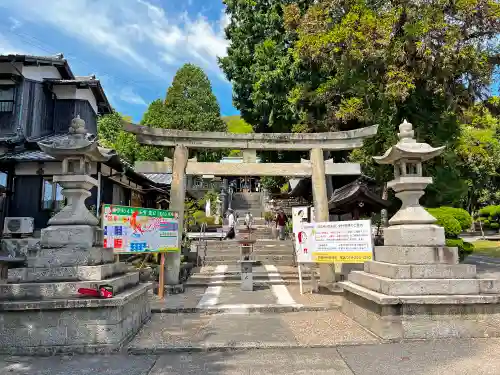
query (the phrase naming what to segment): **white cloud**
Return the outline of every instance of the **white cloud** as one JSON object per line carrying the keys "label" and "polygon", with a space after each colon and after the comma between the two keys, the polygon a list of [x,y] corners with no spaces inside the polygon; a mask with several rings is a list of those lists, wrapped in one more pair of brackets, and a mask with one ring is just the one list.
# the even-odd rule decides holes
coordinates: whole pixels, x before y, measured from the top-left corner
{"label": "white cloud", "polygon": [[122,101],[130,104],[143,106],[147,106],[146,102],[141,96],[134,92],[132,88],[127,86],[120,91],[119,98]]}
{"label": "white cloud", "polygon": [[167,14],[163,9],[146,0],[120,0],[119,4],[114,0],[0,0],[0,8],[8,9],[17,22],[43,24],[94,48],[103,54],[111,55],[122,63],[138,67],[158,77],[166,78],[172,75],[180,63],[191,62],[199,65],[209,72],[221,78],[221,72],[217,64],[217,56],[226,56],[228,44],[224,37],[224,27],[227,23],[227,18],[224,14],[219,21],[211,22],[201,15],[193,17],[186,14],[182,17]]}
{"label": "white cloud", "polygon": [[11,22],[11,25],[10,29],[13,30],[14,30],[22,26],[22,22],[15,18],[11,17],[9,17],[9,21]]}

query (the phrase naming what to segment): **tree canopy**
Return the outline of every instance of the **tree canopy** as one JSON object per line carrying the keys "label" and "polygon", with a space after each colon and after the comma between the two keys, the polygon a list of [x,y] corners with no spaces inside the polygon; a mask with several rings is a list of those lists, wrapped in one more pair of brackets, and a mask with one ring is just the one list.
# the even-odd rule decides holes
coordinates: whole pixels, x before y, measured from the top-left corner
{"label": "tree canopy", "polygon": [[135,135],[127,132],[123,130],[123,121],[131,121],[130,116],[123,116],[116,111],[108,115],[101,117],[98,121],[98,133],[99,141],[102,146],[114,149],[123,159],[130,163],[137,161],[162,161],[165,155],[164,148],[146,145],[140,145],[137,141]]}
{"label": "tree canopy", "polygon": [[[485,119],[487,109],[494,116],[491,103],[486,102],[478,113],[477,104],[487,99],[495,68],[499,66],[500,3],[496,0],[443,0],[421,1],[393,0],[300,0],[225,0],[231,21],[226,33],[231,43],[226,57],[219,62],[234,88],[234,102],[245,120],[257,131],[280,131],[309,132],[346,130],[376,124],[380,125],[377,136],[365,142],[364,147],[351,153],[350,158],[363,164],[363,170],[384,184],[391,176],[391,169],[373,165],[372,156],[381,154],[396,141],[397,127],[405,118],[412,122],[418,139],[434,145],[448,145],[443,156],[426,165],[426,173],[434,177],[434,185],[429,187],[425,203],[430,205],[461,204],[478,200],[468,196],[471,182],[482,187],[485,182],[469,174],[466,170],[480,155],[466,156],[466,152],[498,157],[494,146],[471,148],[470,144],[497,134],[492,128],[477,130],[470,117]],[[492,173],[495,165],[486,166],[479,161],[477,174]],[[346,153],[334,156],[345,159]]]}
{"label": "tree canopy", "polygon": [[[212,91],[211,84],[207,76],[202,69],[192,64],[184,64],[176,73],[170,86],[167,91],[165,100],[159,99],[152,102],[143,116],[141,123],[149,126],[170,129],[177,129],[193,131],[226,131],[226,126],[220,116],[220,108],[216,98]],[[220,157],[220,152],[204,151],[198,151],[197,154],[200,161],[217,161]]]}

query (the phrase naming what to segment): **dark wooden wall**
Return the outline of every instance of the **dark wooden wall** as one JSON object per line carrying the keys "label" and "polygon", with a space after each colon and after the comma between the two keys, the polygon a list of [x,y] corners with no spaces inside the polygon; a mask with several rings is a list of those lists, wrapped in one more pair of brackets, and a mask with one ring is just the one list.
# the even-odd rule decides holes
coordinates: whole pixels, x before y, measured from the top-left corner
{"label": "dark wooden wall", "polygon": [[12,217],[33,217],[35,222],[35,228],[40,229],[46,227],[47,223],[51,216],[50,211],[45,211],[41,209],[42,180],[42,176],[36,175],[30,176],[16,176],[14,179],[14,189],[9,207],[7,216]]}
{"label": "dark wooden wall", "polygon": [[78,115],[85,121],[87,131],[93,134],[97,134],[97,116],[89,102],[85,100],[65,99],[59,99],[55,101],[55,115],[53,128],[56,133],[66,132],[68,129],[72,120]]}

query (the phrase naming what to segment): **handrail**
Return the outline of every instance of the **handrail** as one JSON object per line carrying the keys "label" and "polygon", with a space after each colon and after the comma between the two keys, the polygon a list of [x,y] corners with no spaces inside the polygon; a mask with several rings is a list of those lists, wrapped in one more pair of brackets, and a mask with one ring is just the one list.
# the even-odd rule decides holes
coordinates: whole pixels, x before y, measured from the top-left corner
{"label": "handrail", "polygon": [[205,260],[207,251],[207,241],[205,237],[206,229],[207,225],[206,223],[202,223],[200,229],[200,235],[198,239],[197,254],[197,268],[199,265],[199,250],[202,245],[204,247],[203,251],[202,266],[206,265],[205,264]]}

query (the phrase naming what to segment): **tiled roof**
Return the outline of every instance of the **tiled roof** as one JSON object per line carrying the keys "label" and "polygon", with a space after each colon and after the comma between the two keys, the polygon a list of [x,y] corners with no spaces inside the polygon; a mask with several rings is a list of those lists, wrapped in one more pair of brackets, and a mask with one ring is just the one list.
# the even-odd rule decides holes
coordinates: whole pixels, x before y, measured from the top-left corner
{"label": "tiled roof", "polygon": [[94,75],[90,76],[77,76],[73,79],[61,79],[47,78],[43,80],[45,81],[57,84],[69,84],[88,83],[92,83],[96,84],[100,82]]}
{"label": "tiled roof", "polygon": [[26,161],[51,161],[56,159],[47,154],[42,151],[36,150],[27,150],[29,151],[14,152],[10,153],[0,156],[0,160]]}
{"label": "tiled roof", "polygon": [[156,174],[147,173],[143,174],[145,177],[154,182],[160,184],[170,185],[172,181],[172,175],[170,174]]}

